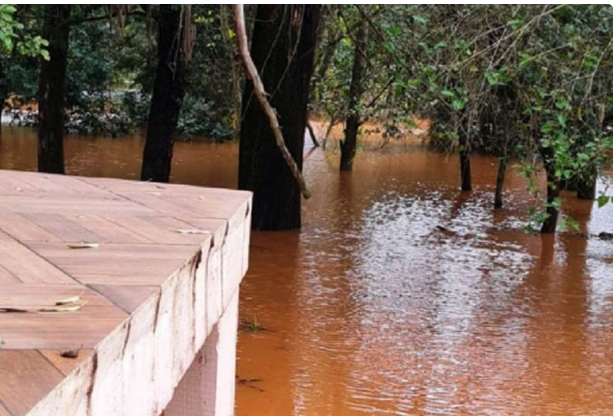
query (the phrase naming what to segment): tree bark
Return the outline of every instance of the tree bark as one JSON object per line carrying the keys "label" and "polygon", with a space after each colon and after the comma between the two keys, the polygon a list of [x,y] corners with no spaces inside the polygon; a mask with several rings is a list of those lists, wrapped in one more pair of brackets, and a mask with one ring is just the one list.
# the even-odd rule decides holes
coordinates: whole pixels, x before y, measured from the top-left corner
{"label": "tree bark", "polygon": [[38,141],[38,170],[42,172],[57,173],[63,174],[65,170],[63,145],[65,112],[64,103],[65,99],[64,95],[68,54],[69,22],[71,11],[71,5],[45,5],[44,10],[44,18],[42,36],[49,41],[48,51],[50,59],[42,61],[39,82],[38,100],[39,108]]}
{"label": "tree bark", "polygon": [[346,122],[345,138],[341,145],[340,171],[351,171],[356,153],[358,133],[361,124],[359,110],[360,101],[364,91],[363,79],[366,62],[364,54],[366,44],[367,30],[367,23],[365,19],[362,19],[355,36],[355,42],[354,59],[349,94],[348,116]]}
{"label": "tree bark", "polygon": [[[236,136],[237,138],[240,134],[242,98],[241,95],[241,88],[240,65],[235,57],[234,53],[230,53],[229,57],[231,64],[231,80],[233,97],[235,122]],[[227,5],[221,4],[220,7],[220,23],[223,40],[227,43],[230,43],[229,28],[227,20]]]}
{"label": "tree bark", "polygon": [[[543,161],[543,165],[546,172],[547,186],[547,197],[546,212],[547,216],[542,224],[541,231],[542,234],[555,233],[559,215],[559,209],[555,202],[559,197],[561,188],[560,183],[560,179],[555,174],[555,159],[553,148],[540,146],[539,151]],[[534,133],[534,138],[537,138],[537,134]]]}
{"label": "tree bark", "polygon": [[307,129],[309,133],[311,139],[314,146],[315,147],[319,147],[320,145],[317,139],[314,128],[313,127],[309,121],[308,119],[307,122]]}
{"label": "tree bark", "polygon": [[559,215],[559,209],[555,205],[555,200],[560,196],[560,187],[558,179],[554,175],[551,169],[547,168],[547,206],[546,211],[547,217],[543,223],[540,231],[542,234],[555,233]]}
{"label": "tree bark", "polygon": [[597,169],[592,167],[589,172],[578,179],[576,183],[577,197],[578,199],[587,200],[594,200],[596,196]]}
{"label": "tree bark", "polygon": [[294,178],[298,184],[303,195],[306,199],[310,198],[310,194],[300,169],[291,155],[286,146],[277,115],[276,110],[272,107],[267,98],[267,93],[261,78],[249,52],[245,24],[243,5],[239,4],[234,4],[233,9],[236,26],[238,48],[246,70],[247,76],[252,80],[253,88],[253,92],[261,106],[269,122],[277,146],[283,158],[290,170]]}
{"label": "tree bark", "polygon": [[143,156],[141,181],[169,182],[170,177],[174,140],[174,135],[177,125],[184,94],[184,60],[181,54],[183,31],[181,25],[182,14],[181,7],[170,5],[160,5],[158,36],[158,60],[153,92],[147,127],[146,141]]}
{"label": "tree bark", "polygon": [[[321,5],[258,5],[251,48],[251,56],[260,75],[265,90],[269,95],[270,105],[277,110],[284,143],[300,172],[302,168],[304,142],[310,81],[313,69],[314,49],[321,9]],[[239,164],[239,188],[253,192],[252,228],[259,230],[278,230],[299,228],[301,224],[300,200],[301,192],[299,185],[276,143],[275,134],[262,107],[254,95],[254,80],[246,80],[243,98],[243,118],[240,137]]]}
{"label": "tree bark", "polygon": [[472,191],[471,168],[471,164],[469,144],[465,133],[461,132],[459,135],[459,141],[460,149],[459,153],[460,165],[461,191]]}
{"label": "tree bark", "polygon": [[510,159],[505,156],[500,158],[499,163],[498,171],[496,181],[496,185],[494,205],[496,209],[504,207],[503,206],[502,193],[505,177],[506,172],[509,160]]}

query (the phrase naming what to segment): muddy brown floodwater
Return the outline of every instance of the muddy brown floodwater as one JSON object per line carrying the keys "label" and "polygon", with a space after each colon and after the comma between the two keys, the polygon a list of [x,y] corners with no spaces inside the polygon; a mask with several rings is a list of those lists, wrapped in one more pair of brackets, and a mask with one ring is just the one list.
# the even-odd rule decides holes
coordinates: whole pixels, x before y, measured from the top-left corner
{"label": "muddy brown floodwater", "polygon": [[[250,270],[242,286],[240,317],[244,323],[239,335],[237,381],[237,414],[273,415],[278,414],[512,414],[611,415],[613,407],[613,353],[612,242],[566,233],[541,237],[522,232],[531,200],[525,190],[526,184],[511,172],[506,183],[505,208],[496,212],[491,209],[497,162],[492,157],[473,157],[474,192],[459,193],[457,158],[425,151],[420,146],[391,144],[382,150],[360,152],[353,173],[338,174],[338,153],[306,150],[305,172],[314,196],[304,204],[304,226],[301,232],[253,233]],[[142,140],[137,137],[114,139],[69,137],[66,141],[67,170],[69,174],[138,178]],[[173,168],[173,181],[200,185],[234,187],[236,183],[237,149],[235,144],[177,143]],[[0,168],[34,170],[36,165],[36,140],[33,131],[3,127],[0,143]],[[579,220],[582,232],[592,235],[612,230],[612,205],[599,209],[592,203],[565,196],[564,213]],[[611,168],[600,178],[599,189],[612,188]],[[455,233],[438,232],[438,224]]]}

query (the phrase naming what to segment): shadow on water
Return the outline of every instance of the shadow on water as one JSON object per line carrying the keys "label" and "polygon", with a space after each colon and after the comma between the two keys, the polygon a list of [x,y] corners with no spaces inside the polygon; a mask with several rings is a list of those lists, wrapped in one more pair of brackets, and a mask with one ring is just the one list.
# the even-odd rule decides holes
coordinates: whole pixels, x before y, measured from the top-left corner
{"label": "shadow on water", "polygon": [[[491,210],[497,163],[492,157],[473,157],[474,192],[458,192],[458,159],[410,145],[389,146],[377,152],[366,151],[358,155],[354,173],[338,173],[338,154],[317,149],[307,156],[304,169],[314,197],[303,204],[304,224],[302,232],[253,233],[249,273],[242,285],[241,316],[272,331],[240,331],[238,351],[238,379],[237,398],[237,414],[612,414],[612,243],[568,232],[542,237],[522,232],[532,202],[525,190],[526,184],[512,172],[507,176],[504,210]],[[118,140],[70,137],[66,141],[67,170],[70,174],[138,178],[143,141],[138,136]],[[237,146],[197,142],[176,144],[172,181],[199,185],[233,187],[236,183]],[[0,168],[30,170],[36,166],[36,139],[32,131],[4,128],[0,142]],[[612,230],[612,205],[599,209],[593,203],[566,196],[563,212],[579,220],[582,232],[592,235]],[[612,185],[611,169],[599,181],[600,190]]]}

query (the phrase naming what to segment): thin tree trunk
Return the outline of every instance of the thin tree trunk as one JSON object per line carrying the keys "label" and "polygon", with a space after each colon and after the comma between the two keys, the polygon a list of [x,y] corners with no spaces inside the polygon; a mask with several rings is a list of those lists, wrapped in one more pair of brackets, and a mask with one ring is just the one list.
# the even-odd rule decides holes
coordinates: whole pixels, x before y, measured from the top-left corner
{"label": "thin tree trunk", "polygon": [[554,202],[559,198],[560,188],[558,178],[555,177],[551,169],[547,167],[547,206],[546,211],[547,217],[543,223],[540,231],[542,234],[551,233],[555,233],[559,215],[559,210]]}
{"label": "thin tree trunk", "polygon": [[[263,90],[270,94],[268,102],[277,112],[283,134],[281,145],[287,149],[299,172],[302,168],[305,131],[307,120],[307,108],[311,75],[313,70],[314,48],[321,9],[320,5],[261,5],[257,9],[250,55],[261,78]],[[299,228],[301,224],[301,212],[300,207],[301,187],[279,146],[279,138],[263,103],[251,98],[256,92],[258,79],[247,79],[243,99],[243,119],[241,129],[239,159],[239,188],[253,192],[252,228],[259,230],[278,230]]]}
{"label": "thin tree trunk", "polygon": [[[311,89],[315,90],[318,84],[324,80],[326,73],[332,62],[337,46],[337,42],[330,42],[325,46],[324,54],[321,59],[317,68],[316,75],[312,79],[312,84]],[[315,101],[317,102],[320,98],[316,96]]]}
{"label": "thin tree trunk", "polygon": [[506,156],[499,158],[499,164],[497,176],[496,181],[496,185],[494,205],[496,209],[503,207],[502,192],[505,179],[505,176],[509,160],[510,159]]}
{"label": "thin tree trunk", "polygon": [[577,199],[588,200],[594,200],[596,196],[597,168],[591,168],[590,173],[585,175],[578,179],[576,183],[577,195]]}
{"label": "thin tree trunk", "polygon": [[459,135],[459,141],[460,149],[459,153],[460,165],[461,191],[472,191],[471,167],[471,163],[469,145],[466,134],[462,132]]}
{"label": "thin tree trunk", "polygon": [[64,105],[65,99],[64,94],[68,55],[69,25],[68,21],[71,14],[71,5],[45,5],[44,10],[43,37],[49,41],[48,51],[50,57],[49,61],[43,60],[39,77],[39,87],[38,96],[39,112],[38,135],[38,170],[42,172],[57,173],[63,174],[65,170],[63,145],[65,112]]}
{"label": "thin tree trunk", "polygon": [[364,91],[363,79],[366,62],[364,55],[367,33],[367,24],[366,20],[362,19],[355,36],[356,43],[354,53],[354,59],[349,94],[349,104],[348,109],[349,113],[346,122],[345,138],[341,145],[340,171],[351,171],[356,153],[358,133],[361,123],[360,121],[359,106],[362,95]]}
{"label": "thin tree trunk", "polygon": [[[5,71],[4,72],[4,67],[1,61],[0,62],[0,116],[4,110],[4,108],[8,93],[8,88]],[[0,133],[2,129],[2,123],[0,123]]]}
{"label": "thin tree trunk", "polygon": [[141,177],[142,181],[168,182],[170,177],[174,140],[174,135],[177,125],[184,94],[184,62],[181,52],[183,33],[181,26],[182,12],[181,7],[169,5],[160,5],[158,32],[158,61],[147,127],[147,134],[143,157]]}
{"label": "thin tree trunk", "polygon": [[[231,79],[234,105],[235,127],[237,137],[239,137],[240,132],[242,103],[241,92],[241,85],[240,66],[235,58],[234,54],[232,51],[229,57],[231,64]],[[229,29],[227,18],[227,5],[221,4],[220,7],[220,24],[223,38],[227,44],[230,42]]]}
{"label": "thin tree trunk", "polygon": [[310,137],[314,146],[315,147],[319,147],[320,145],[317,139],[314,129],[309,120],[307,120],[307,128],[310,135]]}
{"label": "thin tree trunk", "polygon": [[[555,233],[558,221],[559,211],[557,201],[559,197],[561,188],[560,185],[560,179],[555,174],[555,161],[554,150],[550,147],[546,147],[540,146],[538,149],[542,158],[544,170],[546,171],[547,187],[546,212],[547,215],[542,224],[541,231],[542,234]],[[534,141],[538,142],[538,136],[534,127],[533,132]]]}

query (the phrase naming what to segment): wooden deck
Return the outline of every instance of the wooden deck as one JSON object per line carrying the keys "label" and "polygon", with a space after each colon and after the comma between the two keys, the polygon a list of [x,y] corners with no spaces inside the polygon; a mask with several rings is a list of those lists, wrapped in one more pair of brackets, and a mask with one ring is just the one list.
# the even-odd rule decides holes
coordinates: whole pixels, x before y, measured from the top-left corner
{"label": "wooden deck", "polygon": [[[193,411],[232,415],[228,396],[234,397],[234,367],[238,286],[247,269],[250,226],[251,193],[178,185],[146,183],[100,178],[86,178],[0,170],[0,340],[0,415],[159,414],[169,405],[179,412],[186,405],[176,398],[186,398],[185,389],[171,402],[177,386],[190,367],[187,378],[207,386],[187,398],[201,402]],[[213,372],[211,383],[197,378],[204,372]],[[226,328],[217,328],[225,320]]]}

